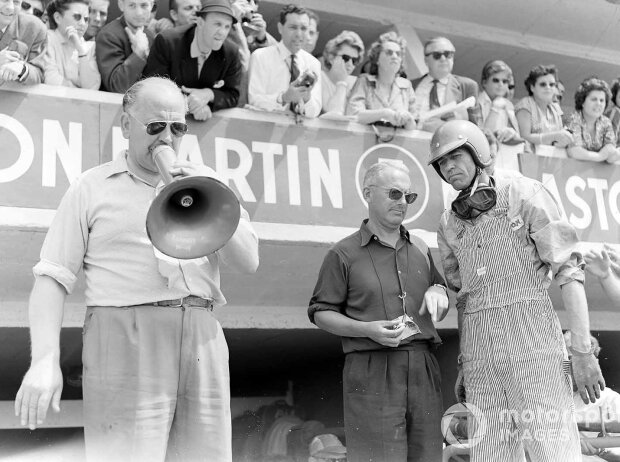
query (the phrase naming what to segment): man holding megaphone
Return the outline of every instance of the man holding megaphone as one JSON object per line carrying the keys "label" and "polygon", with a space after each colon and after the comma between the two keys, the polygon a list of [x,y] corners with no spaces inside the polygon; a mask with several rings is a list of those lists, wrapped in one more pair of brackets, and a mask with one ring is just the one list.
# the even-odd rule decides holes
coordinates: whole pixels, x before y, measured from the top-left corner
{"label": "man holding megaphone", "polygon": [[[186,214],[177,209],[213,201],[209,194],[225,187],[217,181],[204,178],[213,174],[206,166],[177,161],[160,171],[153,157],[153,152],[177,153],[187,126],[185,121],[186,105],[182,93],[172,81],[152,77],[134,84],[124,96],[121,129],[129,149],[112,161],[89,170],[70,186],[58,209],[41,250],[41,259],[33,269],[36,277],[29,308],[33,360],[16,398],[15,411],[32,430],[44,422],[49,405],[58,412],[62,387],[62,376],[59,364],[59,340],[65,297],[73,291],[79,269],[84,267],[87,310],[83,334],[83,382],[86,455],[89,461],[194,460],[227,461],[231,459],[231,435],[228,351],[220,323],[212,316],[212,306],[226,303],[219,287],[220,260],[240,271],[255,272],[258,265],[258,241],[247,214],[233,196],[224,207],[235,212],[238,221],[224,240],[201,258],[177,259],[178,253],[165,247],[160,253],[148,239],[145,225],[147,213],[159,214],[178,213],[181,221]],[[195,228],[196,242],[211,212],[207,207],[198,210],[199,219],[186,222]],[[168,203],[153,212],[158,197],[169,197]],[[189,181],[190,186],[180,190],[181,199],[169,191]],[[161,176],[175,177],[162,189]],[[214,199],[230,197],[218,193]],[[168,216],[160,222],[166,227]]]}

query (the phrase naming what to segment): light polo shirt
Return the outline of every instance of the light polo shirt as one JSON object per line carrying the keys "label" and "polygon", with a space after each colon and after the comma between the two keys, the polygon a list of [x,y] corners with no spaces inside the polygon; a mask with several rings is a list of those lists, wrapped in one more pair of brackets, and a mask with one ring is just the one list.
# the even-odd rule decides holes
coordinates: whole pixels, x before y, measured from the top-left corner
{"label": "light polo shirt", "polygon": [[[424,113],[430,110],[430,94],[433,84],[433,77],[426,75],[420,82],[415,90],[416,96],[416,109],[418,114]],[[446,96],[449,80],[448,75],[445,78],[438,80],[437,91],[438,100],[441,106],[451,101],[446,101]]]}
{"label": "light polo shirt", "polygon": [[[400,231],[401,237],[395,248],[381,242],[377,236],[371,232],[365,219],[359,231],[335,244],[328,252],[323,262],[308,310],[309,319],[313,322],[316,311],[336,311],[350,318],[366,322],[381,320],[391,320],[403,315],[402,300],[399,296],[405,291],[406,312],[420,328],[422,332],[400,343],[403,348],[414,340],[427,340],[434,343],[440,343],[440,339],[428,312],[423,315],[419,314],[426,290],[434,284],[445,284],[435,266],[429,250],[425,256],[417,245],[413,243],[408,231],[402,225]],[[368,338],[356,337],[342,337],[343,352],[384,349],[390,347],[385,347]]]}
{"label": "light polo shirt", "polygon": [[[164,300],[176,299],[190,295],[213,299],[215,305],[224,305],[226,301],[220,289],[220,278],[219,267],[221,257],[219,252],[195,260],[158,259],[146,232],[146,214],[157,190],[127,170],[126,152],[115,160],[89,170],[73,183],[63,198],[44,241],[39,260],[33,270],[35,276],[45,275],[53,278],[65,288],[68,294],[73,291],[79,270],[83,268],[86,281],[85,297],[87,306],[129,306]],[[245,226],[244,222],[249,223],[247,213],[242,207],[240,226]]]}
{"label": "light polo shirt", "polygon": [[[278,102],[278,97],[288,89],[290,82],[291,53],[281,41],[276,45],[258,49],[252,53],[250,60],[250,67],[249,88],[248,92],[249,104],[257,108],[269,111],[286,110],[288,105]],[[296,63],[301,74],[307,70],[312,70],[317,77],[316,82],[311,91],[311,97],[305,104],[305,116],[310,117],[317,117],[320,113],[322,106],[322,86],[321,77],[322,73],[320,62],[310,54],[303,50],[296,52]]]}
{"label": "light polo shirt", "polygon": [[100,86],[101,80],[100,74],[97,66],[95,54],[95,42],[83,42],[87,53],[82,57],[78,57],[78,52],[67,38],[61,34],[59,30],[49,30],[47,34],[47,48],[45,53],[44,66],[44,83],[52,85],[82,88],[87,89],[98,90]]}

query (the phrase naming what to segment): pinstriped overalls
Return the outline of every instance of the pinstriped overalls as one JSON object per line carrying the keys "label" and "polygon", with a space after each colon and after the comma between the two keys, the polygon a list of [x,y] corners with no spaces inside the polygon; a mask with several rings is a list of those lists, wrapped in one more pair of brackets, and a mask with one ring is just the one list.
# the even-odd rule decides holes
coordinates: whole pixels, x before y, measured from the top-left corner
{"label": "pinstriped overalls", "polygon": [[532,461],[581,461],[579,438],[573,416],[572,386],[570,378],[563,369],[566,354],[559,322],[544,285],[527,254],[523,241],[527,226],[519,216],[511,221],[508,215],[508,184],[498,188],[497,205],[473,223],[455,219],[456,233],[460,245],[454,251],[459,264],[463,294],[468,294],[463,319],[461,344],[467,401],[479,407],[486,419],[486,434],[472,449],[472,461],[513,461],[524,460],[524,447]]}

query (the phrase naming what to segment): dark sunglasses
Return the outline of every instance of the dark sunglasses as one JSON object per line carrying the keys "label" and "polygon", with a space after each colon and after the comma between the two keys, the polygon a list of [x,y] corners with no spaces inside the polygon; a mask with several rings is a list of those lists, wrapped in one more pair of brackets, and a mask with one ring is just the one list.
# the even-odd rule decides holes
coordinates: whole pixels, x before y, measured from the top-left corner
{"label": "dark sunglasses", "polygon": [[417,198],[418,194],[414,192],[405,192],[400,190],[396,188],[389,188],[381,186],[375,185],[369,185],[372,186],[377,187],[388,191],[388,195],[389,199],[395,201],[400,201],[404,194],[406,204],[412,204]]}
{"label": "dark sunglasses", "polygon": [[354,66],[358,64],[360,59],[358,55],[358,57],[353,57],[349,55],[345,54],[340,54],[342,55],[337,55],[341,57],[345,63],[347,63],[351,60]]}
{"label": "dark sunglasses", "polygon": [[507,79],[500,79],[496,77],[492,77],[491,80],[492,82],[496,84],[500,83],[504,84],[509,85],[510,81]]}
{"label": "dark sunglasses", "polygon": [[539,82],[537,85],[544,88],[548,87],[552,88],[557,86],[556,82]]}
{"label": "dark sunglasses", "polygon": [[89,23],[89,19],[90,19],[88,15],[84,16],[79,13],[72,13],[72,15],[71,15],[76,22],[78,22],[82,20],[87,24]]}
{"label": "dark sunglasses", "polygon": [[[33,15],[39,18],[41,18],[44,12],[38,8],[33,8]],[[28,2],[23,0],[21,5],[23,10],[26,11],[30,9],[32,5]]]}
{"label": "dark sunglasses", "polygon": [[170,129],[173,135],[178,137],[186,134],[188,130],[187,124],[183,122],[155,121],[150,122],[147,124],[145,124],[139,120],[134,116],[132,114],[128,113],[131,117],[143,126],[145,126],[147,134],[152,136],[157,135],[164,131],[167,126],[170,125]]}
{"label": "dark sunglasses", "polygon": [[484,185],[479,185],[472,195],[469,188],[461,192],[457,198],[453,202],[451,207],[456,215],[463,219],[470,219],[474,216],[474,212],[485,212],[492,208],[496,203],[496,191],[492,186]]}
{"label": "dark sunglasses", "polygon": [[444,52],[437,51],[433,51],[435,52],[430,52],[425,54],[425,56],[431,56],[436,60],[440,60],[442,56],[446,58],[446,59],[450,59],[454,57],[455,53],[454,51],[442,51]]}
{"label": "dark sunglasses", "polygon": [[392,56],[401,57],[402,53],[400,50],[386,49],[381,50],[385,53],[387,54],[385,55]]}

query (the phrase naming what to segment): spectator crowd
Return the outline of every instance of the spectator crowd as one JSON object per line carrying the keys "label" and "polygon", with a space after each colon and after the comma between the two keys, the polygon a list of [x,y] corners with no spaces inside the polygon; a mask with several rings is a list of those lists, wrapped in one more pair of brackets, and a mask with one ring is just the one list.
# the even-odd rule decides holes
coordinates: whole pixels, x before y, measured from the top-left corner
{"label": "spectator crowd", "polygon": [[108,21],[109,0],[0,0],[0,82],[15,81],[25,85],[41,83],[122,93],[141,78],[166,75],[180,87],[187,98],[189,113],[197,120],[208,120],[216,110],[233,107],[249,107],[260,110],[290,112],[299,117],[347,118],[364,124],[433,131],[449,119],[466,119],[491,132],[499,142],[511,145],[523,143],[525,153],[544,154],[555,147],[565,148],[569,158],[612,163],[620,160],[619,140],[620,114],[618,96],[620,78],[609,84],[596,77],[587,77],[576,89],[573,114],[563,114],[560,104],[565,90],[553,65],[538,65],[531,69],[524,83],[528,96],[514,102],[515,77],[508,63],[495,59],[484,65],[479,82],[452,73],[457,49],[447,37],[433,37],[424,44],[424,60],[429,73],[411,81],[403,69],[407,42],[395,32],[384,33],[368,47],[356,32],[345,30],[328,40],[321,55],[316,50],[321,18],[309,9],[291,4],[281,10],[277,25],[279,40],[267,32],[267,23],[260,13],[257,0],[170,0],[168,17],[156,19],[157,5],[153,0],[117,0],[121,16]]}

